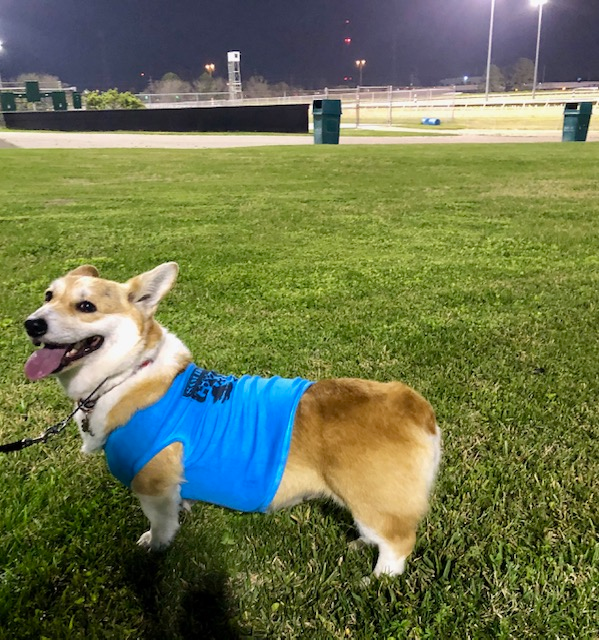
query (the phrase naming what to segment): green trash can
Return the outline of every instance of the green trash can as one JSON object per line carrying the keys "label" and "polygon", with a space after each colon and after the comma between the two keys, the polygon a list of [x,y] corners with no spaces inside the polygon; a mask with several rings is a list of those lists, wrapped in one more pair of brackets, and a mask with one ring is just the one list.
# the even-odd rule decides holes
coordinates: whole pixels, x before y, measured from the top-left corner
{"label": "green trash can", "polygon": [[16,105],[15,94],[12,92],[4,92],[0,94],[0,106],[2,112],[11,112],[16,111]]}
{"label": "green trash can", "polygon": [[314,142],[316,144],[339,144],[340,120],[342,112],[340,99],[321,99],[313,101]]}
{"label": "green trash can", "polygon": [[73,108],[76,109],[81,109],[82,107],[82,100],[81,93],[77,92],[73,92],[72,95]]}
{"label": "green trash can", "polygon": [[53,104],[54,111],[66,111],[68,108],[66,97],[66,91],[55,91],[51,92],[51,96]]}
{"label": "green trash can", "polygon": [[592,113],[593,102],[585,102],[577,103],[574,102],[565,104],[564,113],[564,117],[562,141],[586,141],[589,126]]}

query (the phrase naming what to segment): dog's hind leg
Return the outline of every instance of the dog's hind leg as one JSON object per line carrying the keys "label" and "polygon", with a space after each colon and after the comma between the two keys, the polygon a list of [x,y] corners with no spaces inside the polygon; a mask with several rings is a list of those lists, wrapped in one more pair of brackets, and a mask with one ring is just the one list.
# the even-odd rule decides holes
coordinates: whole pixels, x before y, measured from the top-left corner
{"label": "dog's hind leg", "polygon": [[362,541],[369,544],[374,544],[378,546],[379,553],[374,572],[375,576],[385,575],[399,575],[404,572],[406,560],[413,549],[416,539],[416,524],[412,525],[399,521],[392,516],[388,516],[380,525],[384,533],[377,531],[356,519],[356,524],[360,532]]}
{"label": "dog's hind leg", "polygon": [[161,451],[145,465],[135,477],[132,483],[132,488],[138,497],[144,512],[150,522],[150,530],[144,533],[138,540],[138,545],[151,550],[156,550],[168,546],[172,541],[179,527],[179,511],[181,506],[180,485],[182,478],[182,445],[178,443],[173,443]]}

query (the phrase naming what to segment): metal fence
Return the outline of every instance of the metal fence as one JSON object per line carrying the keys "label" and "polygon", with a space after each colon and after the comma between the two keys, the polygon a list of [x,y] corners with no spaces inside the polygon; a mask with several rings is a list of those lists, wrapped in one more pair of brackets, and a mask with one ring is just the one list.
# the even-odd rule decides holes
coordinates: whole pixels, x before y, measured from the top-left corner
{"label": "metal fence", "polygon": [[478,112],[506,120],[518,109],[526,108],[530,113],[541,113],[544,108],[555,111],[567,102],[578,101],[589,101],[596,102],[599,98],[598,86],[573,87],[543,91],[537,90],[534,100],[530,91],[502,93],[492,93],[487,97],[483,94],[472,93],[478,89],[473,84],[453,87],[412,88],[368,87],[325,89],[307,93],[265,97],[244,97],[233,100],[225,93],[137,94],[147,108],[173,108],[252,105],[311,104],[314,99],[333,98],[342,100],[343,115],[342,120],[343,126],[379,125],[384,126],[404,125],[408,122],[416,123],[420,118],[434,116],[450,122],[456,117],[468,117],[468,111],[476,106]]}
{"label": "metal fence", "polygon": [[142,93],[136,95],[148,108],[246,105],[288,104],[311,104],[314,99],[330,98],[341,99],[344,103],[353,104],[360,102],[372,104],[394,104],[401,105],[441,99],[449,99],[458,92],[448,87],[441,87],[422,89],[397,89],[386,87],[367,87],[326,89],[303,93],[291,93],[279,96],[247,97],[236,99],[231,99],[228,92],[224,93],[184,93],[156,94]]}

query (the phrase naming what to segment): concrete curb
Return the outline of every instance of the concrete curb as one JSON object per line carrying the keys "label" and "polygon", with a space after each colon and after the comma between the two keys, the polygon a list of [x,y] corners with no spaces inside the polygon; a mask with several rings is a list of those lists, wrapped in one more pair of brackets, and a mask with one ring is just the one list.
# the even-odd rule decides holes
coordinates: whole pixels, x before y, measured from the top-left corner
{"label": "concrete curb", "polygon": [[[18,131],[0,130],[0,147],[7,148],[13,147],[28,149],[138,148],[187,149],[228,148],[267,146],[313,145],[312,135],[266,135],[262,134],[228,135],[188,135],[129,133],[89,133]],[[512,143],[561,142],[560,132],[548,132],[500,131],[491,133],[467,132],[456,134],[425,136],[341,136],[340,145],[440,144],[455,143]],[[599,134],[590,134],[589,141],[599,141]]]}

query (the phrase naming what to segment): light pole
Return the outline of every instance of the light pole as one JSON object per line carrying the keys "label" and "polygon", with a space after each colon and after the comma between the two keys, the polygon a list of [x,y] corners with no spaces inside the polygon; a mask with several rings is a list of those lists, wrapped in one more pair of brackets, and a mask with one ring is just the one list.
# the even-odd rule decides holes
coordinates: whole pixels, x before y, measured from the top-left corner
{"label": "light pole", "polygon": [[533,84],[532,91],[532,98],[534,99],[536,91],[538,72],[539,53],[540,49],[540,43],[542,20],[543,7],[549,0],[531,0],[532,6],[538,6],[538,24],[537,35],[536,50],[534,72]]}
{"label": "light pole", "polygon": [[[0,41],[0,54],[2,53],[3,49],[3,43],[4,42]],[[3,87],[1,73],[0,74],[0,91]]]}
{"label": "light pole", "polygon": [[205,65],[205,69],[209,76],[212,77],[215,70],[215,65],[212,63],[210,63]]}
{"label": "light pole", "polygon": [[495,0],[491,0],[491,10],[489,31],[487,63],[486,74],[485,102],[488,102],[490,87],[490,72],[492,49],[492,44],[494,25]]}
{"label": "light pole", "polygon": [[363,85],[362,84],[362,79],[363,69],[366,63],[366,60],[362,59],[360,60],[356,60],[355,63],[359,71],[359,86]]}

